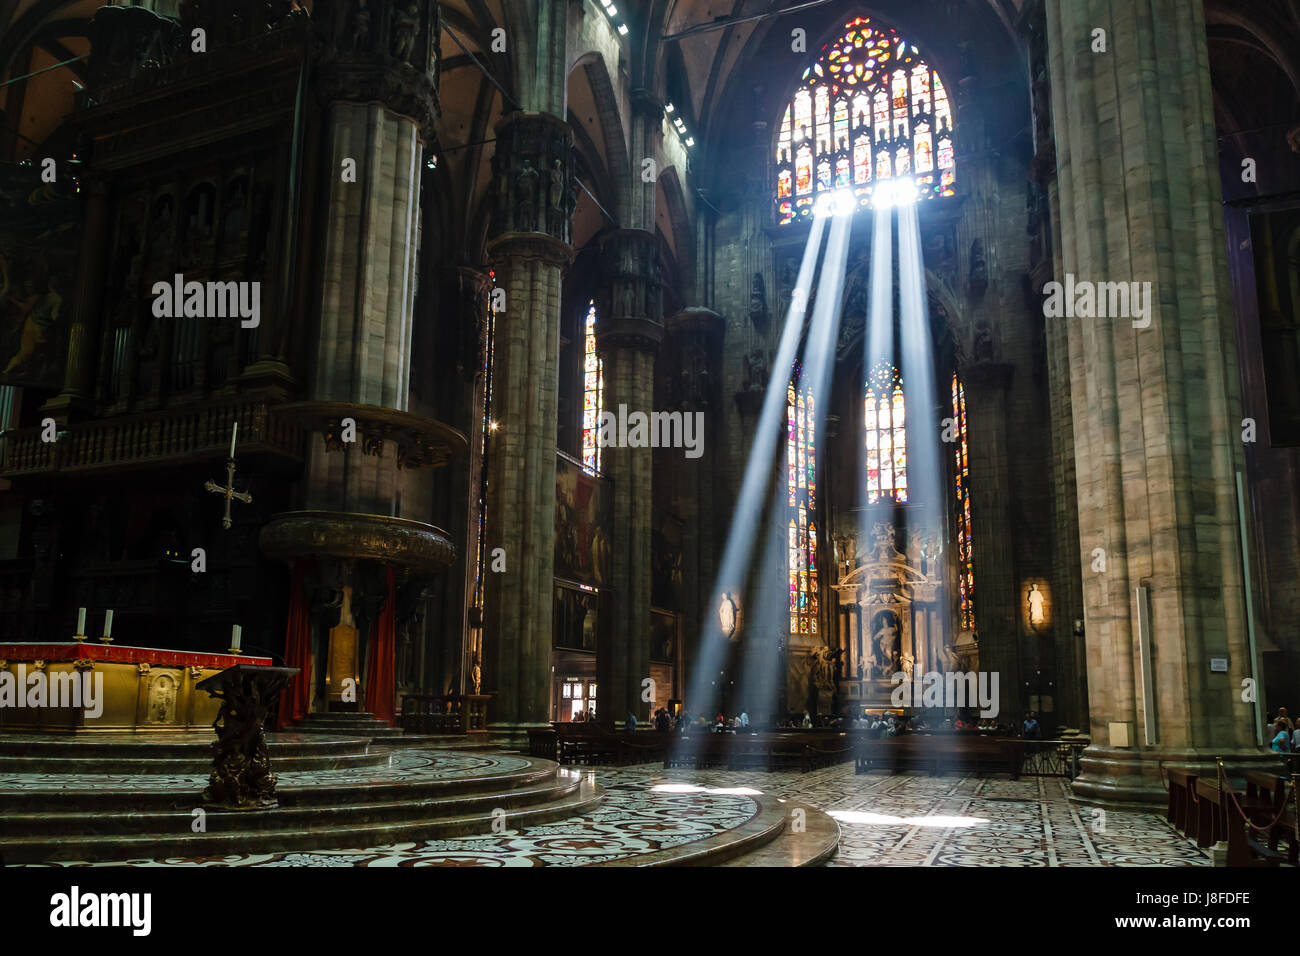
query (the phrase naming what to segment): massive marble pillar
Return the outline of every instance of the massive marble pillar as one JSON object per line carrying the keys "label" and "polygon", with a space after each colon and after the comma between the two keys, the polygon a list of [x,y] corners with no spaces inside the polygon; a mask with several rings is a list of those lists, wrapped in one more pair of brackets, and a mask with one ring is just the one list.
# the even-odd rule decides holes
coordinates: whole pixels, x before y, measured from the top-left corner
{"label": "massive marble pillar", "polygon": [[[649,447],[605,447],[602,451],[602,471],[612,483],[610,625],[602,630],[598,647],[597,670],[605,719],[624,722],[630,709],[642,723],[648,719],[651,704],[642,700],[642,681],[649,677],[649,639],[652,575],[651,558],[653,449]],[[664,333],[661,317],[657,240],[652,232],[636,228],[613,232],[601,242],[602,272],[609,282],[606,309],[596,326],[597,346],[603,365],[605,410],[614,414],[653,413],[655,361]]]}
{"label": "massive marble pillar", "polygon": [[[1204,17],[1201,0],[1152,0],[1141,5],[1115,0],[1051,0],[1046,9],[1062,228],[1059,281],[1150,283],[1149,325],[1127,315],[1068,319],[1062,325],[1068,340],[1092,737],[1074,793],[1091,800],[1162,801],[1161,767],[1185,765],[1213,776],[1216,756],[1239,766],[1258,754],[1254,707],[1243,699],[1243,680],[1259,676],[1249,648],[1235,482],[1242,465],[1236,346],[1229,290]],[[1099,29],[1105,31],[1106,52],[1094,52]],[[1149,627],[1145,626],[1141,589],[1149,596]],[[1211,670],[1215,658],[1226,660],[1226,671]]]}
{"label": "massive marble pillar", "polygon": [[1019,590],[1012,544],[1011,482],[1007,436],[1008,392],[1014,367],[999,362],[981,362],[969,366],[962,372],[968,412],[968,434],[973,550],[976,579],[975,616],[978,631],[980,670],[999,673],[999,718],[1012,725],[1023,716],[1029,693],[1022,682],[1022,630],[1017,601]]}
{"label": "massive marble pillar", "polygon": [[[262,551],[287,560],[311,559],[316,567],[311,589],[334,596],[314,611],[315,660],[329,662],[329,706],[358,706],[340,699],[340,677],[363,678],[364,644],[386,598],[385,566],[394,570],[398,594],[423,587],[424,578],[448,566],[455,553],[448,535],[410,507],[420,496],[405,494],[407,482],[420,482],[423,466],[444,464],[450,455],[465,451],[465,436],[446,426],[408,411],[419,234],[420,172],[424,149],[436,134],[439,9],[435,0],[379,5],[356,0],[319,0],[312,19],[319,37],[312,87],[323,114],[321,200],[315,215],[319,261],[310,279],[317,285],[307,300],[318,303],[308,355],[307,401],[280,408],[279,414],[296,418],[311,430],[296,511],[278,515],[261,531]],[[388,709],[393,701],[366,701],[367,706]]]}
{"label": "massive marble pillar", "polygon": [[[495,315],[493,398],[495,428],[488,463],[487,547],[489,552],[483,640],[483,691],[496,695],[489,715],[494,731],[518,736],[529,727],[545,726],[549,718],[555,518],[557,379],[562,271],[570,261],[569,226],[577,189],[570,179],[571,132],[561,117],[549,112],[516,111],[499,122],[494,160],[496,200],[488,249],[505,302]],[[494,570],[494,551],[504,559],[505,571]]]}

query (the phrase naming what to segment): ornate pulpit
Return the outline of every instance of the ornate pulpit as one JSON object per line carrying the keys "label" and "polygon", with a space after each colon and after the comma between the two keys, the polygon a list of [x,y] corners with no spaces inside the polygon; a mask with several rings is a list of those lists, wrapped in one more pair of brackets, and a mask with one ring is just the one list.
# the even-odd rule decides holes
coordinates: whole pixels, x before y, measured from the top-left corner
{"label": "ornate pulpit", "polygon": [[269,809],[278,805],[275,790],[276,778],[271,771],[264,730],[266,719],[277,701],[280,692],[300,670],[294,667],[250,666],[240,664],[200,682],[197,686],[221,702],[218,718],[212,723],[218,737],[213,744],[213,770],[202,798],[206,806],[218,809],[241,810]]}

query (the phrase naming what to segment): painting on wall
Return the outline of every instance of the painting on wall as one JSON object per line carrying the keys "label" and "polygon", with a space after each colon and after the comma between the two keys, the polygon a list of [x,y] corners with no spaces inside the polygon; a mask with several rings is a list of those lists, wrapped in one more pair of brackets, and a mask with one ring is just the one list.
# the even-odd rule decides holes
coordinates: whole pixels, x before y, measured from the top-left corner
{"label": "painting on wall", "polygon": [[554,572],[555,577],[598,588],[607,585],[609,574],[609,542],[606,530],[605,504],[599,478],[586,472],[580,464],[560,455],[557,459]]}
{"label": "painting on wall", "polygon": [[3,163],[0,167],[0,384],[57,390],[63,384],[76,266],[78,207],[73,186],[63,183],[41,183],[41,166]]}

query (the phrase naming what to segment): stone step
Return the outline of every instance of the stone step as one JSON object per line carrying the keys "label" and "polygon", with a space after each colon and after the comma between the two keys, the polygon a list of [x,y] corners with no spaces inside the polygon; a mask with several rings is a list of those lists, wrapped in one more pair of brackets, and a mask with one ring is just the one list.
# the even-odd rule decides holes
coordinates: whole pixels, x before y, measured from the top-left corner
{"label": "stone step", "polygon": [[[10,736],[0,738],[0,773],[43,774],[187,774],[208,772],[212,766],[211,734],[185,741],[169,738],[149,740],[146,735],[105,735],[105,739],[32,735],[19,741]],[[276,772],[379,767],[389,764],[390,753],[354,736],[295,735],[268,735],[268,752]]]}
{"label": "stone step", "polygon": [[[213,832],[210,825],[219,821],[215,813],[208,814],[209,832],[196,835],[187,824],[179,833],[89,834],[78,838],[54,837],[44,834],[0,835],[0,853],[7,864],[59,861],[126,861],[134,859],[180,859],[335,848],[366,848],[398,843],[477,835],[491,832],[495,821],[503,820],[506,830],[538,825],[586,813],[598,805],[602,790],[588,778],[582,778],[574,789],[557,798],[541,803],[516,807],[501,806],[473,809],[456,815],[389,821],[361,822],[343,826],[333,825],[326,814],[319,825],[298,829],[261,830],[237,819],[245,814],[230,814],[237,828],[227,832]],[[258,811],[257,817],[278,811]],[[492,812],[500,809],[504,817]]]}
{"label": "stone step", "polygon": [[[436,797],[414,796],[403,799],[353,802],[341,800],[324,805],[284,805],[269,810],[252,812],[210,810],[205,814],[208,834],[232,831],[265,833],[331,828],[349,828],[378,823],[400,824],[490,814],[498,807],[506,811],[560,801],[580,789],[581,780],[575,775],[496,793],[452,793]],[[148,834],[192,834],[193,810],[201,806],[197,791],[191,807],[178,802],[177,808],[144,810],[128,814],[98,810],[89,814],[84,810],[0,812],[0,834],[28,835],[53,838],[118,835],[137,836]],[[0,848],[10,839],[0,835]]]}

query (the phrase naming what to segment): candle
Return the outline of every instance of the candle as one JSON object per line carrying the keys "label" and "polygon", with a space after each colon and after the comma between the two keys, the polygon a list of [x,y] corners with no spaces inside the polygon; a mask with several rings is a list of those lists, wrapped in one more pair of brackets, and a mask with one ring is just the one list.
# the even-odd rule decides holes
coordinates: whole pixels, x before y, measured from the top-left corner
{"label": "candle", "polygon": [[230,449],[229,458],[233,459],[235,456],[235,451],[238,428],[238,421],[236,420],[233,425]]}
{"label": "candle", "polygon": [[240,650],[242,629],[241,625],[232,625],[231,640],[231,645],[230,650],[233,652]]}
{"label": "candle", "polygon": [[82,607],[78,611],[77,627],[75,633],[78,635],[84,635],[85,631],[86,608]]}
{"label": "candle", "polygon": [[107,638],[111,636],[114,611],[111,609],[106,612],[104,626],[103,636]]}

